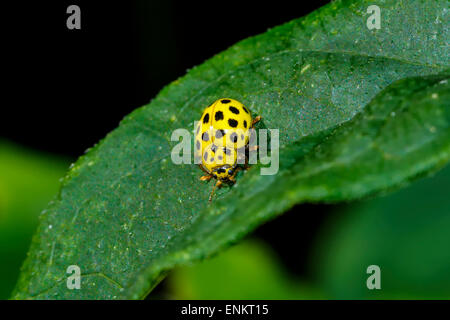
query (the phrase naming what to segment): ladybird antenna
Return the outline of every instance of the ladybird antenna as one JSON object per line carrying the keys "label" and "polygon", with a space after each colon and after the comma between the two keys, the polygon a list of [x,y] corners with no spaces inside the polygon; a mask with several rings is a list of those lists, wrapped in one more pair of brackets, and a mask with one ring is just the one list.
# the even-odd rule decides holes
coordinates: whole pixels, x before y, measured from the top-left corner
{"label": "ladybird antenna", "polygon": [[216,189],[216,188],[221,186],[222,182],[219,180],[214,186],[210,194],[209,198],[209,202],[213,201],[212,200],[212,198]]}

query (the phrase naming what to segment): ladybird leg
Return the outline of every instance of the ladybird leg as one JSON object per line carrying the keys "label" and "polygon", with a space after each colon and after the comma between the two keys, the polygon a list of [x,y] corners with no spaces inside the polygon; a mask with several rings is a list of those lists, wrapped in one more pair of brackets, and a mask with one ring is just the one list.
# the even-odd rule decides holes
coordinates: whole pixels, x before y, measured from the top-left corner
{"label": "ladybird leg", "polygon": [[241,167],[236,167],[234,172],[233,175],[228,178],[230,181],[234,183],[235,181],[236,183],[235,177],[238,171],[242,169]]}
{"label": "ladybird leg", "polygon": [[205,170],[201,164],[197,165],[199,166],[199,168],[207,174],[209,174],[209,172]]}
{"label": "ladybird leg", "polygon": [[247,156],[245,159],[244,168],[244,170],[248,170],[249,168],[248,160],[249,160]]}
{"label": "ladybird leg", "polygon": [[202,165],[200,163],[199,165],[200,169],[206,173],[207,174],[199,178],[202,181],[209,181],[212,177],[212,175],[204,169]]}
{"label": "ladybird leg", "polygon": [[251,127],[252,125],[252,127],[261,120],[261,116],[259,116],[255,117],[252,121]]}
{"label": "ladybird leg", "polygon": [[209,198],[209,202],[213,201],[212,200],[212,198],[216,189],[216,188],[220,188],[222,184],[222,181],[220,180],[219,179],[215,185],[212,190]]}
{"label": "ladybird leg", "polygon": [[208,175],[210,174],[206,175],[205,175],[199,178],[201,181],[209,181],[212,177],[212,175]]}

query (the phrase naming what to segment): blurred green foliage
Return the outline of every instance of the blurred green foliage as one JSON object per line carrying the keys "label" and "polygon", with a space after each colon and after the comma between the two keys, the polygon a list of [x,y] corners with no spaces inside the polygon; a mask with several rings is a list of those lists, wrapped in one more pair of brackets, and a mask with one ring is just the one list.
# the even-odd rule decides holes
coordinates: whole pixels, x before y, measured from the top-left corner
{"label": "blurred green foliage", "polygon": [[243,242],[226,251],[222,254],[193,266],[176,269],[169,279],[169,287],[172,298],[179,299],[318,299],[323,297],[318,291],[314,289],[305,281],[293,278],[283,267],[274,252],[263,242],[252,239]]}
{"label": "blurred green foliage", "polygon": [[28,250],[32,235],[37,225],[39,212],[44,209],[47,204],[57,192],[60,178],[64,175],[69,163],[68,159],[64,159],[51,155],[30,151],[0,139],[0,299],[8,299],[18,276],[20,268]]}
{"label": "blurred green foliage", "polygon": [[[349,206],[346,212],[340,212],[324,229],[320,237],[321,241],[317,248],[318,258],[315,262],[319,278],[319,286],[324,289],[330,298],[347,299],[369,299],[373,298],[394,299],[450,299],[450,196],[450,166],[448,166],[433,177],[422,180],[405,189],[388,196]],[[381,290],[367,290],[366,285],[367,274],[366,269],[371,263],[381,267]]]}

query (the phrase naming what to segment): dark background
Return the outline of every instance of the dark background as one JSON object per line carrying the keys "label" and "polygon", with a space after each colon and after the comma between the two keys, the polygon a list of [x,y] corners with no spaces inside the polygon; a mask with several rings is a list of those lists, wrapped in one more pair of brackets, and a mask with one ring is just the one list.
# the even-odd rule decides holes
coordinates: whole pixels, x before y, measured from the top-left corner
{"label": "dark background", "polygon": [[[23,2],[2,7],[2,22],[5,33],[3,50],[6,54],[4,61],[4,86],[1,113],[0,138],[5,138],[24,147],[56,154],[75,159],[116,127],[122,118],[136,108],[148,103],[163,87],[186,73],[186,71],[241,40],[293,19],[303,16],[323,5],[329,1],[317,1],[311,2],[280,0],[269,4],[259,1],[141,1],[116,2],[104,1],[79,1]],[[327,205],[304,205],[296,207],[275,221],[259,228],[256,235],[270,243],[291,272],[304,276],[309,247],[319,226],[329,210]],[[67,7],[72,4],[80,5],[81,12],[81,30],[68,30],[66,26]],[[296,255],[292,254],[290,243],[296,243]],[[308,215],[298,215],[295,211],[314,212]]]}
{"label": "dark background", "polygon": [[[4,85],[0,136],[36,149],[77,157],[117,126],[119,121],[132,110],[147,103],[166,85],[185,74],[187,70],[243,39],[264,32],[270,28],[306,14],[323,5],[328,1],[305,2],[281,0],[268,4],[258,1],[203,1],[141,0],[116,2],[106,1],[30,1],[2,6],[2,22],[5,35],[2,46],[6,56],[3,73]],[[81,10],[81,30],[67,30],[66,25],[66,9],[71,4],[78,4]]]}

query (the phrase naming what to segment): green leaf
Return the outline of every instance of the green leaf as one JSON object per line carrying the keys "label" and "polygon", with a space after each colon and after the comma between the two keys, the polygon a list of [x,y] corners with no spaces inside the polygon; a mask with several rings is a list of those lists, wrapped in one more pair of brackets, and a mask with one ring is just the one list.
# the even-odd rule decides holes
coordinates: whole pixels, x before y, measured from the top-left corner
{"label": "green leaf", "polygon": [[[448,247],[450,240],[450,198],[448,194],[450,187],[450,165],[431,178],[425,179],[407,188],[385,197],[355,204],[346,210],[339,212],[339,220],[333,219],[325,226],[319,239],[323,239],[317,247],[320,256],[313,268],[317,273],[318,283],[330,298],[337,299],[448,299],[450,295],[450,251]],[[367,290],[366,281],[369,276],[366,272],[367,266],[377,264],[381,271],[381,290]]]}
{"label": "green leaf", "polygon": [[[118,128],[77,162],[68,174],[57,198],[41,216],[41,222],[13,298],[143,298],[174,265],[207,257],[237,240],[260,224],[300,201],[337,201],[354,199],[404,184],[413,178],[442,166],[448,159],[448,87],[442,82],[446,77],[407,80],[390,89],[373,101],[370,108],[363,109],[377,93],[396,80],[412,76],[438,74],[448,67],[443,9],[446,1],[427,2],[417,1],[400,2],[391,0],[381,3],[383,22],[381,30],[368,30],[366,9],[374,1],[334,2],[304,18],[296,20],[239,43],[214,57],[165,88],[151,103],[127,116]],[[198,181],[201,172],[193,165],[174,165],[170,160],[170,151],[176,143],[169,140],[176,128],[191,128],[204,107],[216,99],[227,96],[240,100],[263,119],[261,126],[280,129],[280,172],[273,176],[260,176],[258,165],[239,177],[235,186],[221,189],[211,205],[206,200],[212,186]],[[65,269],[72,264],[79,265],[82,273],[82,290],[67,290]],[[346,123],[362,110],[363,114]]]}

